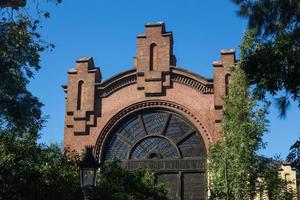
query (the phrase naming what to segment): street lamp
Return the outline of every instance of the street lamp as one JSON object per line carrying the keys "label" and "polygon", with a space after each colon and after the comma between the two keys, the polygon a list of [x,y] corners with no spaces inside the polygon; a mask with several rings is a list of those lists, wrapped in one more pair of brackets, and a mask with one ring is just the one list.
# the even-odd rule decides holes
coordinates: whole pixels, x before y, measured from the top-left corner
{"label": "street lamp", "polygon": [[78,164],[80,168],[80,181],[84,196],[84,200],[92,200],[93,198],[93,192],[94,188],[96,185],[96,180],[97,170],[99,166],[99,165],[96,161],[93,155],[93,147],[92,145],[84,147],[86,148],[86,152],[84,157],[80,163]]}

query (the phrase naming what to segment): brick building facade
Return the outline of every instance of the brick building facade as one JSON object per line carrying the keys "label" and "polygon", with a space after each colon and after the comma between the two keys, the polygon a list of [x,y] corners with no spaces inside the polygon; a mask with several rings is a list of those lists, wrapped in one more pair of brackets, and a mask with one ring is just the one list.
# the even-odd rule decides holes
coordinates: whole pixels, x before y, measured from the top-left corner
{"label": "brick building facade", "polygon": [[218,140],[223,107],[222,95],[225,96],[229,75],[229,67],[235,63],[235,52],[231,50],[221,50],[221,61],[213,62],[214,79],[208,79],[176,66],[176,58],[173,51],[173,37],[172,32],[167,32],[163,22],[149,23],[145,25],[145,34],[137,35],[137,52],[132,69],[123,72],[103,82],[100,69],[95,66],[92,58],[81,58],[76,61],[76,66],[68,71],[68,81],[64,89],[67,95],[66,104],[64,139],[64,146],[81,152],[86,145],[95,145],[95,155],[100,162],[115,158],[120,159],[123,167],[130,170],[139,166],[147,168],[155,172],[157,181],[165,183],[171,199],[207,199],[207,177],[205,165],[209,144]]}

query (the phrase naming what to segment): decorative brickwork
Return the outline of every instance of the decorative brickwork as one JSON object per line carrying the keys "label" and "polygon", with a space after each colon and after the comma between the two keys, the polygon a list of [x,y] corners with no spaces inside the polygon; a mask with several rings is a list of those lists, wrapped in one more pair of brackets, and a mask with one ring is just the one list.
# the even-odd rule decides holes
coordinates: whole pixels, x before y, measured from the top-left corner
{"label": "decorative brickwork", "polygon": [[[157,173],[157,180],[167,184],[170,199],[194,199],[195,195],[201,199],[207,199],[207,188],[205,162],[208,149],[210,144],[216,142],[219,138],[223,108],[222,96],[226,95],[230,67],[235,64],[235,50],[221,50],[221,61],[213,62],[214,79],[208,79],[176,66],[176,59],[173,53],[173,34],[166,31],[164,22],[145,24],[145,34],[137,35],[137,52],[132,69],[121,73],[101,83],[101,70],[95,66],[92,58],[81,58],[76,61],[76,67],[68,71],[68,84],[62,87],[67,94],[66,103],[64,141],[64,146],[81,153],[86,145],[94,145],[96,158],[100,161],[106,160],[105,153],[108,148],[117,153],[112,155],[123,155],[122,166],[130,170],[138,166],[147,168]],[[134,160],[129,155],[137,141],[143,141],[140,146],[147,145],[148,157]],[[170,132],[174,135],[166,137],[163,132],[146,135],[150,124],[154,125],[156,130],[164,130],[170,127]],[[146,123],[142,119],[150,114],[176,116],[164,118],[154,117]],[[127,126],[126,137],[115,130],[120,130],[122,124]],[[123,147],[127,148],[127,156],[120,152]],[[139,116],[138,121],[135,117],[135,125],[132,124],[132,116]],[[153,149],[162,149],[166,154],[153,151]],[[185,153],[184,152],[187,148],[196,154]],[[169,153],[175,157],[167,158],[163,156]],[[142,131],[144,135],[140,138],[136,138]],[[172,145],[178,150],[176,154]],[[153,141],[161,141],[159,145]],[[135,152],[140,155],[139,148]],[[192,131],[187,131],[187,125]],[[129,141],[135,137],[136,141]],[[116,146],[108,146],[112,143]],[[171,127],[168,123],[173,123]]]}
{"label": "decorative brickwork", "polygon": [[95,126],[95,120],[96,116],[95,107],[95,83],[100,82],[101,80],[101,74],[99,69],[94,67],[94,63],[92,58],[81,58],[76,61],[76,68],[68,70],[68,85],[63,87],[67,93],[66,118],[65,124],[67,128],[72,129],[75,135],[88,134],[89,126]]}
{"label": "decorative brickwork", "polygon": [[176,66],[176,59],[173,53],[173,37],[172,32],[166,32],[165,25],[162,21],[158,23],[150,23],[146,24],[146,35],[140,34],[137,36],[138,42],[138,47],[136,59],[137,79],[137,88],[140,90],[144,90],[146,96],[154,96],[163,95],[166,88],[170,87],[170,66]]}
{"label": "decorative brickwork", "polygon": [[[173,36],[172,32],[167,32],[163,22],[145,24],[146,34],[138,34],[137,39],[137,54],[134,61],[134,68],[119,74],[101,83],[101,74],[100,69],[95,67],[94,63],[92,58],[81,58],[76,61],[76,67],[68,71],[68,84],[63,87],[67,94],[66,103],[65,134],[64,145],[80,151],[88,144],[96,144],[99,139],[103,138],[104,130],[116,114],[124,109],[141,102],[168,102],[183,106],[205,126],[208,137],[204,138],[206,144],[215,141],[219,138],[218,134],[223,110],[223,104],[222,97],[226,92],[226,85],[230,67],[235,64],[235,54],[234,50],[221,50],[221,61],[213,61],[214,79],[208,79],[180,68],[176,66],[176,59],[173,53]],[[202,132],[200,124],[196,126]]]}

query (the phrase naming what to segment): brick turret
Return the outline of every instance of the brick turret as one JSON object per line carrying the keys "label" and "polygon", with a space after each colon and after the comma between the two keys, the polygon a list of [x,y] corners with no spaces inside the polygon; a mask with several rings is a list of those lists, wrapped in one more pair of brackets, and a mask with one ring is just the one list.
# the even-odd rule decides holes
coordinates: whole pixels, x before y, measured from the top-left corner
{"label": "brick turret", "polygon": [[88,127],[95,125],[95,83],[101,82],[101,74],[100,69],[95,67],[94,63],[92,58],[81,58],[76,61],[76,67],[68,71],[68,84],[64,88],[67,93],[66,110],[66,124],[67,128],[73,128],[75,134],[80,135],[85,134],[89,134]]}
{"label": "brick turret", "polygon": [[138,80],[138,86],[137,86],[139,90],[145,90],[145,96],[157,95],[161,95],[164,91],[164,87],[165,88],[170,86],[170,66],[176,66],[176,59],[173,53],[173,37],[172,32],[166,32],[165,25],[163,22],[158,22],[156,23],[149,23],[145,25],[146,30],[144,34],[139,34],[137,37],[137,54],[135,62],[135,66],[137,70]]}
{"label": "brick turret", "polygon": [[220,124],[223,114],[223,109],[224,103],[222,98],[228,93],[228,86],[230,75],[230,67],[232,67],[236,62],[235,54],[235,50],[231,49],[227,50],[222,50],[221,53],[221,61],[214,61],[213,63],[214,75],[214,97],[215,119],[215,132],[217,132],[218,133],[221,129],[221,124]]}

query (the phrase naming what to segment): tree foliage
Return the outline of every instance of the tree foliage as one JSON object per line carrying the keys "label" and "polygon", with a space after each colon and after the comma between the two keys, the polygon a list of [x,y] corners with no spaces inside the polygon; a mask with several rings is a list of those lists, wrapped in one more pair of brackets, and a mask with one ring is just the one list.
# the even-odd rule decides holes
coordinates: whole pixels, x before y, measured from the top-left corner
{"label": "tree foliage", "polygon": [[250,84],[254,86],[255,94],[261,98],[265,97],[266,91],[277,98],[277,103],[281,117],[285,116],[290,100],[297,101],[300,109],[300,25],[300,0],[233,0],[239,7],[239,15],[248,19],[248,31],[249,35],[245,38],[249,43],[248,49],[242,49],[243,59],[241,66],[245,72]]}
{"label": "tree foliage", "polygon": [[[0,199],[21,200],[51,200],[55,199],[60,200],[81,200],[83,196],[79,180],[79,169],[77,164],[80,158],[77,153],[66,150],[63,152],[59,146],[53,144],[49,146],[38,145],[30,138],[19,140],[15,139],[16,135],[1,132],[0,137]],[[97,186],[95,190],[95,199],[118,200],[166,200],[166,191],[162,185],[155,184],[153,173],[140,169],[138,169],[132,172],[128,172],[120,167],[118,162],[108,162],[101,168],[100,175],[97,181]]]}
{"label": "tree foliage", "polygon": [[292,182],[288,180],[282,179],[280,174],[279,171],[281,166],[280,166],[282,162],[278,159],[273,159],[261,157],[259,157],[260,169],[259,177],[257,185],[257,195],[258,199],[263,199],[267,197],[268,199],[273,200],[294,200],[296,195],[296,194],[292,187],[291,186]]}
{"label": "tree foliage", "polygon": [[126,200],[167,200],[166,196],[167,192],[164,187],[160,184],[155,184],[155,178],[153,173],[144,170],[139,168],[131,172],[129,172],[121,168],[118,161],[113,161],[111,162],[107,162],[101,169],[100,177],[97,183],[98,185],[96,189],[95,199]]}
{"label": "tree foliage", "polygon": [[26,0],[1,0],[0,3],[0,7],[4,8],[7,7],[13,8],[15,9],[19,9],[20,7],[24,7],[26,4]]}
{"label": "tree foliage", "polygon": [[43,104],[27,89],[29,81],[34,77],[34,73],[40,69],[40,54],[47,49],[51,49],[53,45],[43,41],[39,32],[41,24],[39,18],[34,18],[27,13],[26,9],[19,11],[12,8],[1,8],[0,11],[0,80],[0,129],[3,130],[12,131],[19,134],[20,138],[25,133],[29,133],[37,135],[46,120],[42,115],[41,108]]}
{"label": "tree foliage", "polygon": [[258,161],[256,153],[263,145],[262,136],[266,129],[267,122],[265,118],[267,111],[267,106],[258,107],[254,98],[249,95],[248,84],[246,77],[242,69],[238,65],[233,67],[232,66],[229,87],[229,95],[224,98],[224,106],[225,108],[222,123],[221,140],[211,147],[209,152],[208,169],[209,169],[210,177],[209,183],[210,183],[211,199],[215,200],[224,199],[237,200],[250,199],[255,195],[256,189],[256,183],[258,171]]}
{"label": "tree foliage", "polygon": [[[211,146],[209,154],[208,168],[210,175],[210,185],[211,195],[210,199],[217,200],[242,200],[246,200],[261,196],[262,200],[266,195],[269,199],[276,200],[284,199],[289,200],[294,198],[294,191],[288,187],[289,183],[281,178],[278,171],[281,163],[277,160],[272,160],[260,157],[256,152],[264,146],[262,139],[263,133],[267,131],[268,122],[265,115],[268,113],[269,101],[258,101],[257,96],[248,91],[250,91],[247,77],[241,65],[245,55],[242,53],[241,58],[237,65],[231,68],[231,74],[229,84],[229,91],[228,96],[224,97],[224,114],[222,124],[221,139],[216,144]],[[251,45],[247,39],[251,38],[251,33],[246,32],[245,39],[241,47],[243,53],[248,49],[248,45]]]}
{"label": "tree foliage", "polygon": [[290,163],[291,161],[292,166],[296,168],[298,170],[300,170],[300,139],[299,139],[290,147],[290,151],[287,157],[287,159]]}
{"label": "tree foliage", "polygon": [[15,134],[10,134],[2,132],[1,131],[0,138],[0,199],[23,200],[38,200],[63,199],[67,200],[76,199],[82,195],[79,182],[78,169],[76,161],[79,157],[71,152],[67,151],[64,154],[57,145],[45,146],[36,144],[34,138],[25,138],[21,140],[17,139]]}

